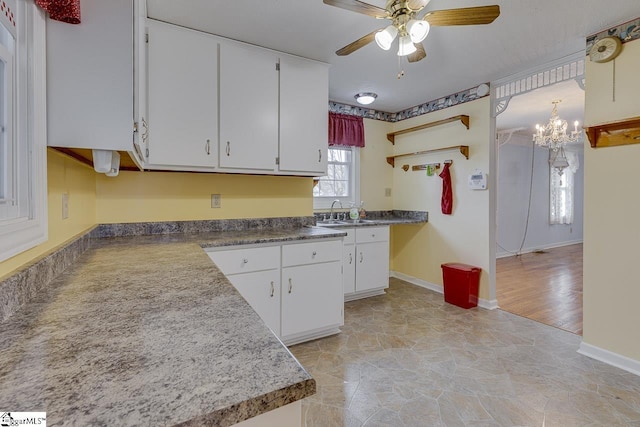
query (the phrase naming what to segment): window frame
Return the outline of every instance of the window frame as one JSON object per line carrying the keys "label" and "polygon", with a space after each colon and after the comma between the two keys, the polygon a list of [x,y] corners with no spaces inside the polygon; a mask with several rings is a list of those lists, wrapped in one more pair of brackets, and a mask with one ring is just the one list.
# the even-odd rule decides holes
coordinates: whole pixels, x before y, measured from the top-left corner
{"label": "window frame", "polygon": [[0,262],[12,257],[46,241],[48,237],[47,198],[46,113],[46,21],[44,12],[31,0],[16,2],[15,18],[16,24],[14,86],[13,103],[13,145],[18,148],[18,152],[14,153],[15,169],[13,173],[14,187],[17,193],[11,197],[19,202],[20,215],[15,218],[0,220]]}
{"label": "window frame", "polygon": [[[351,203],[359,203],[360,197],[360,147],[352,147],[337,146],[333,147],[329,147],[329,150],[334,149],[351,149],[351,163],[349,183],[351,196],[347,197],[321,196],[313,196],[313,206],[314,210],[329,209],[334,200],[339,200],[341,203],[343,208],[348,209]],[[328,162],[327,166],[332,162]]]}

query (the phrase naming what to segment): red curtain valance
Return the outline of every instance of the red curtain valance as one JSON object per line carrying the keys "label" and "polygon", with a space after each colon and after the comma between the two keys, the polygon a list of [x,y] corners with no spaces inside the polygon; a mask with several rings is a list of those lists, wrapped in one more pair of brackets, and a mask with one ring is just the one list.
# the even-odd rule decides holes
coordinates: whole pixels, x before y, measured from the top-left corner
{"label": "red curtain valance", "polygon": [[364,147],[365,145],[363,117],[360,117],[329,112],[329,146],[349,146]]}
{"label": "red curtain valance", "polygon": [[80,24],[80,0],[35,0],[36,4],[49,13],[50,19],[61,21],[72,24]]}

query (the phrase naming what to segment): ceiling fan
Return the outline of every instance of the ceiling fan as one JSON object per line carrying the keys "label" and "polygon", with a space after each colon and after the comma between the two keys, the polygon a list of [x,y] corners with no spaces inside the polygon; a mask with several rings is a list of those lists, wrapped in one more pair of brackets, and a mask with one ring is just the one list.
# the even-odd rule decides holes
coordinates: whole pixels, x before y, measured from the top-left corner
{"label": "ceiling fan", "polygon": [[343,56],[348,55],[365,46],[375,40],[379,47],[385,50],[389,50],[393,41],[398,37],[399,43],[398,56],[408,56],[408,62],[417,62],[427,56],[422,42],[426,37],[431,26],[474,25],[489,24],[500,15],[500,9],[498,5],[462,8],[430,11],[420,18],[416,16],[426,7],[430,0],[388,0],[384,9],[358,0],[322,0],[325,4],[364,14],[379,19],[387,19],[393,22],[386,27],[376,30],[368,34],[336,51],[336,55]]}

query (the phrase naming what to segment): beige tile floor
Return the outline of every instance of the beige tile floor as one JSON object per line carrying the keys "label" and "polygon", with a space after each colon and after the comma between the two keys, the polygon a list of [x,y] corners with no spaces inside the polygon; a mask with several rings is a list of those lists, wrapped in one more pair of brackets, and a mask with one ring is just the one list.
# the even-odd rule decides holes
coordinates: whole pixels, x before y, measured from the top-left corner
{"label": "beige tile floor", "polygon": [[388,294],[345,304],[345,324],[341,334],[291,347],[292,352],[317,380],[317,393],[303,401],[303,415],[306,426],[473,426],[477,427],[512,426],[580,427],[591,426],[640,426],[640,377],[577,354],[579,336],[498,310],[463,309],[444,303],[442,295],[392,278]]}

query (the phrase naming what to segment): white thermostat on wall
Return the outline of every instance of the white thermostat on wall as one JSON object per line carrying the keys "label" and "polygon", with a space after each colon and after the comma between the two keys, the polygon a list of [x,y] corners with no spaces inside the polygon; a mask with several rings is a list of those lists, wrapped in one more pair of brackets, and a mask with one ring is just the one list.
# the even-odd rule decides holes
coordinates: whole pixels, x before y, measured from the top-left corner
{"label": "white thermostat on wall", "polygon": [[482,172],[481,170],[476,169],[476,171],[469,176],[468,184],[470,189],[475,190],[487,190],[487,174]]}

